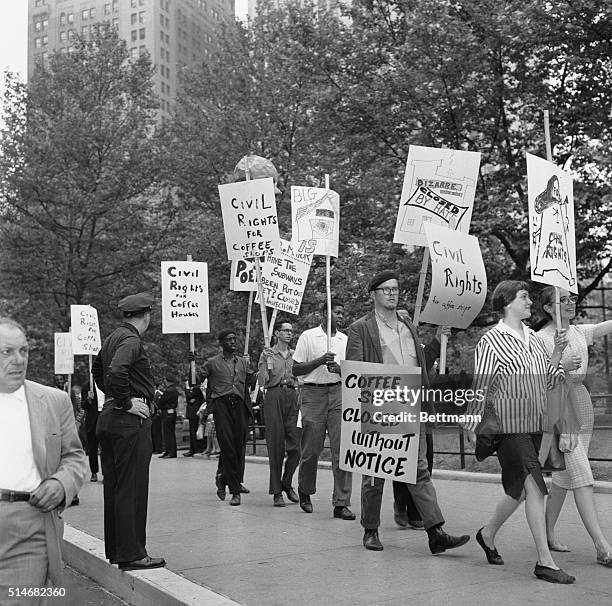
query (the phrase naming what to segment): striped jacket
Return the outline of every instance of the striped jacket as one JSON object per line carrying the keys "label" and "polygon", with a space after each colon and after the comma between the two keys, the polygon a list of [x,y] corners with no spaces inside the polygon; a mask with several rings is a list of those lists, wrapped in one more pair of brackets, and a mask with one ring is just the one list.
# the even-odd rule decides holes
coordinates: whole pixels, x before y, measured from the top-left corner
{"label": "striped jacket", "polygon": [[[547,402],[547,391],[564,378],[563,367],[553,368],[550,363],[550,357],[542,340],[533,330],[524,326],[526,341],[522,340],[501,320],[498,325],[485,334],[478,342],[475,353],[474,390],[483,390],[485,399],[476,400],[468,405],[468,414],[483,415],[486,407],[493,407],[500,421],[502,433],[528,433],[542,431],[542,414]],[[464,424],[467,430],[475,431],[478,422]]]}

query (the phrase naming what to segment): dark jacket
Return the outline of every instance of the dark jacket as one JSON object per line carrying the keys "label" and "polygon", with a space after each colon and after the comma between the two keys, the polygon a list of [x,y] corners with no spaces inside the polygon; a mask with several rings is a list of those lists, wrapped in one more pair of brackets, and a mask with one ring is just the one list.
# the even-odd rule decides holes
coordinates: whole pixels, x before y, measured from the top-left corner
{"label": "dark jacket", "polygon": [[93,390],[93,398],[89,399],[89,385],[88,383],[82,387],[81,394],[81,406],[85,411],[85,423],[84,421],[85,431],[88,433],[95,431],[97,420],[99,415],[97,394],[95,388]]}
{"label": "dark jacket", "polygon": [[[383,364],[383,359],[379,332],[374,310],[357,320],[349,326],[346,353],[346,360],[370,362]],[[422,372],[423,385],[429,386],[428,372],[432,367],[440,352],[440,342],[434,338],[426,346],[422,345],[415,327],[408,319],[397,314],[398,320],[404,323],[410,331],[415,344],[416,353]],[[436,412],[432,408],[431,413]]]}
{"label": "dark jacket", "polygon": [[167,387],[162,394],[159,399],[157,403],[158,408],[163,411],[165,410],[174,409],[178,408],[178,401],[179,393],[176,385],[172,384]]}
{"label": "dark jacket", "polygon": [[194,386],[187,390],[186,395],[186,418],[190,420],[198,420],[198,410],[205,400],[203,392],[199,386]]}

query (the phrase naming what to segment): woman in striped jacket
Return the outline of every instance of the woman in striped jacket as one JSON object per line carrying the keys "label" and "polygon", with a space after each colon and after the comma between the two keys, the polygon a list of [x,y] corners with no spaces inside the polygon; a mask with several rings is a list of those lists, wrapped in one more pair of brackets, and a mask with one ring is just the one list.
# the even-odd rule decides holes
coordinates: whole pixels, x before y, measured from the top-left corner
{"label": "woman in striped jacket", "polygon": [[[537,577],[549,582],[569,584],[576,579],[562,570],[554,562],[547,543],[545,519],[545,498],[547,491],[538,459],[542,428],[542,415],[546,402],[547,390],[565,377],[559,364],[563,350],[567,344],[565,330],[556,335],[553,353],[549,356],[541,339],[522,322],[530,317],[532,304],[526,283],[518,281],[503,281],[496,287],[492,298],[493,308],[503,316],[500,322],[479,340],[475,354],[475,388],[485,396],[469,405],[468,413],[483,416],[485,407],[494,409],[501,424],[501,441],[497,452],[502,472],[502,482],[505,494],[498,504],[490,520],[476,535],[476,540],[482,548],[490,564],[503,565],[503,560],[495,548],[495,535],[524,499],[527,521],[535,542],[538,558],[534,571]],[[465,425],[470,442],[475,443],[476,423]]]}

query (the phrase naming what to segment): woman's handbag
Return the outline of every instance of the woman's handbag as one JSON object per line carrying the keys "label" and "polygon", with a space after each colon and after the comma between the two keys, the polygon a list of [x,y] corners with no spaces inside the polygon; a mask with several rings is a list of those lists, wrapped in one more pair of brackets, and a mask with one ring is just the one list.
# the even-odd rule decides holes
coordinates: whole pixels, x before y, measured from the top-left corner
{"label": "woman's handbag", "polygon": [[493,408],[486,408],[483,417],[476,429],[476,438],[475,455],[478,462],[482,461],[496,452],[501,442],[501,425],[498,416]]}

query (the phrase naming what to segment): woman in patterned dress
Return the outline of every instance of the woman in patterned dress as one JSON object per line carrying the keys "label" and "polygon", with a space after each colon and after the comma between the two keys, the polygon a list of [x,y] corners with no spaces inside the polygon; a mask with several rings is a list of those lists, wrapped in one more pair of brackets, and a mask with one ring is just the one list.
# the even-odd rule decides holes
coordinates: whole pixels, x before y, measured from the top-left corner
{"label": "woman in patterned dress", "polygon": [[[531,316],[532,303],[526,282],[514,281],[502,281],[495,289],[492,296],[493,309],[503,317],[498,324],[484,335],[477,344],[475,355],[474,389],[486,396],[470,403],[466,412],[483,416],[486,407],[493,408],[500,422],[500,443],[497,453],[502,472],[502,483],[505,493],[486,525],[477,532],[476,538],[490,564],[503,565],[504,561],[495,547],[495,538],[501,527],[524,500],[527,521],[534,540],[538,556],[534,571],[535,576],[550,583],[574,584],[575,577],[561,570],[554,561],[547,544],[545,518],[545,497],[547,491],[538,457],[542,435],[542,414],[547,401],[547,390],[563,380],[563,371],[560,366],[561,354],[568,342],[564,330],[556,334],[553,354],[549,356],[541,339],[522,322]],[[475,444],[475,430],[478,422],[464,424],[470,443]]]}
{"label": "woman in patterned dress", "polygon": [[[575,317],[577,297],[561,289],[561,324],[568,332],[569,343],[561,358],[570,392],[569,396],[580,423],[577,447],[565,455],[566,470],[552,473],[552,486],[546,509],[546,517],[548,544],[551,550],[565,552],[570,551],[569,547],[558,542],[555,533],[555,527],[568,490],[573,492],[576,505],[584,525],[592,539],[597,552],[597,563],[612,568],[612,547],[602,532],[595,506],[593,492],[594,481],[588,457],[589,445],[593,430],[594,416],[592,401],[583,382],[587,374],[588,362],[588,346],[592,344],[594,339],[612,333],[612,320],[595,324],[571,325],[570,321]],[[552,351],[556,322],[556,313],[554,301],[555,292],[553,287],[546,287],[540,295],[540,304],[549,321],[537,334],[543,339],[549,353]]]}

